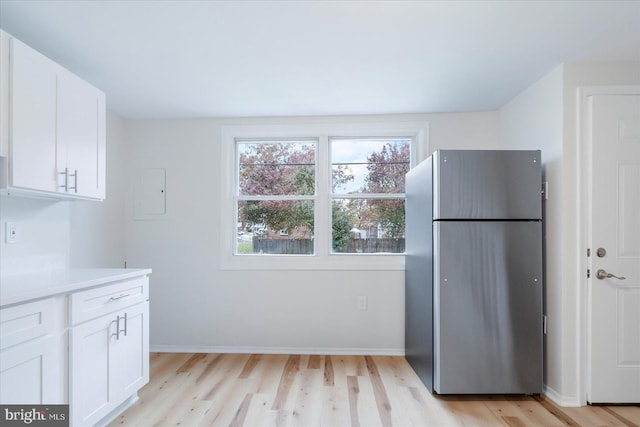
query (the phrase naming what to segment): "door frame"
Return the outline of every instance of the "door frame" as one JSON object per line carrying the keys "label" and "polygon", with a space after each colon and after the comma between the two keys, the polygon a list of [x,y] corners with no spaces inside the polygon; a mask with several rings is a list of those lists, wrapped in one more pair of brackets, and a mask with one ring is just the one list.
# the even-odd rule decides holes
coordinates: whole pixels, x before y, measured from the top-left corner
{"label": "door frame", "polygon": [[591,362],[588,346],[591,332],[589,328],[590,318],[588,295],[588,291],[593,282],[594,276],[592,271],[591,277],[587,278],[587,271],[590,267],[590,259],[587,255],[587,249],[590,245],[592,227],[590,210],[592,191],[591,181],[592,177],[592,152],[593,148],[590,127],[592,120],[589,108],[589,97],[596,95],[640,95],[640,85],[614,85],[610,86],[586,86],[577,88],[577,147],[576,151],[577,161],[577,220],[578,252],[577,275],[578,279],[577,294],[577,335],[579,339],[576,364],[578,384],[578,399],[580,405],[586,405],[590,386],[589,367]]}

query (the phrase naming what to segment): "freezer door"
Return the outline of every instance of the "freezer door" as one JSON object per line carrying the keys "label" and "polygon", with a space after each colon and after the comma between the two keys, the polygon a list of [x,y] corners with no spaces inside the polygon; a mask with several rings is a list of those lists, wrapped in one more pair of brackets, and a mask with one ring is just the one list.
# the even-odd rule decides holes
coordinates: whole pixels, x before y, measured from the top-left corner
{"label": "freezer door", "polygon": [[439,150],[434,155],[434,219],[541,219],[541,151],[475,150]]}
{"label": "freezer door", "polygon": [[529,394],[540,393],[542,386],[542,271],[541,222],[470,222],[434,222],[434,388],[440,394],[503,394],[516,393]]}

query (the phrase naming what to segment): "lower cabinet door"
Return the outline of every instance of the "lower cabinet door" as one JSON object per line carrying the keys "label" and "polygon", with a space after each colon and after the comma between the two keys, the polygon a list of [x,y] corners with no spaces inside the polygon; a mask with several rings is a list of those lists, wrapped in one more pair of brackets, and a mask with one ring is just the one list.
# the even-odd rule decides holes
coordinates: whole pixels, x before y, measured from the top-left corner
{"label": "lower cabinet door", "polygon": [[73,327],[71,333],[70,362],[71,385],[70,392],[70,412],[73,427],[94,425],[141,388],[149,380],[149,324],[148,320],[149,304],[145,302]]}
{"label": "lower cabinet door", "polygon": [[116,340],[117,322],[117,314],[104,316],[71,328],[70,341],[70,416],[73,427],[84,426],[90,426],[94,424],[110,412],[113,408],[109,398],[109,350],[110,344]]}
{"label": "lower cabinet door", "polygon": [[63,403],[61,397],[58,392],[60,379],[58,375],[59,368],[57,362],[56,337],[50,335],[34,340],[0,351],[0,404],[50,404]]}
{"label": "lower cabinet door", "polygon": [[110,351],[110,390],[112,394],[112,399],[119,404],[135,393],[149,381],[149,323],[148,318],[149,306],[148,302],[131,307],[124,311],[126,318],[121,314],[119,339],[111,342]]}

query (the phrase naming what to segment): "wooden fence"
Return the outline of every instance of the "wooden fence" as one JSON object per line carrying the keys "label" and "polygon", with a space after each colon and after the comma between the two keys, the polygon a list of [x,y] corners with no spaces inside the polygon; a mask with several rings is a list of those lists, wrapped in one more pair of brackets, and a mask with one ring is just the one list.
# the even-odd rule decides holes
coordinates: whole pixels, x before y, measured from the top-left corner
{"label": "wooden fence", "polygon": [[[313,239],[268,239],[253,237],[253,253],[278,254],[313,254]],[[397,239],[383,238],[371,238],[369,239],[353,239],[348,242],[342,253],[376,253],[380,252],[393,253],[403,253],[405,249],[405,242],[404,238]]]}

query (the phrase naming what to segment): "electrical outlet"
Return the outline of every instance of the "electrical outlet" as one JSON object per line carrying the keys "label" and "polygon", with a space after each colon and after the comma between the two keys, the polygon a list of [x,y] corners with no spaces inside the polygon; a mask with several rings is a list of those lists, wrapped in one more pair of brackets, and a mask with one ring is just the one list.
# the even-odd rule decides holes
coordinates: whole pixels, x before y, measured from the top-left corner
{"label": "electrical outlet", "polygon": [[8,244],[13,244],[18,242],[19,238],[19,233],[18,226],[16,223],[10,222],[6,222],[5,225],[5,242]]}
{"label": "electrical outlet", "polygon": [[358,296],[357,302],[357,306],[358,310],[362,311],[366,311],[368,308],[368,300],[367,296]]}

